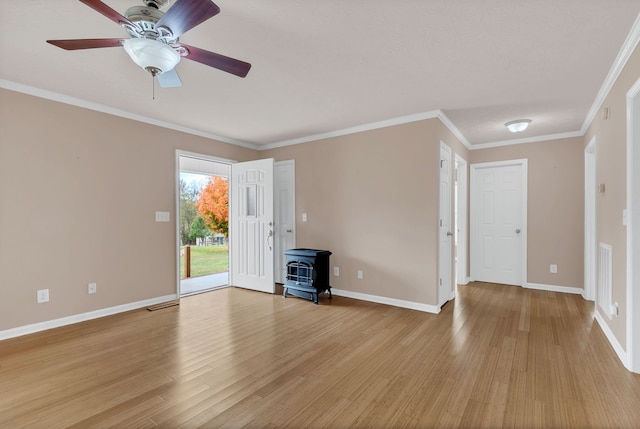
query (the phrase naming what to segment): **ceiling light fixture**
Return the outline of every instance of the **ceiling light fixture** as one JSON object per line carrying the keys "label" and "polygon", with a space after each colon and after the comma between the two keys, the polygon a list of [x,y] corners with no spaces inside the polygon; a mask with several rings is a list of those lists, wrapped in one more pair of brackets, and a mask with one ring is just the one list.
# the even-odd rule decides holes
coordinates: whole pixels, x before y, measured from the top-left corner
{"label": "ceiling light fixture", "polygon": [[529,125],[532,121],[529,119],[521,119],[517,120],[511,121],[505,124],[509,131],[513,133],[521,132],[527,129]]}
{"label": "ceiling light fixture", "polygon": [[124,40],[124,49],[134,62],[142,68],[155,76],[171,70],[180,62],[181,56],[171,46],[153,39],[139,38],[132,38]]}

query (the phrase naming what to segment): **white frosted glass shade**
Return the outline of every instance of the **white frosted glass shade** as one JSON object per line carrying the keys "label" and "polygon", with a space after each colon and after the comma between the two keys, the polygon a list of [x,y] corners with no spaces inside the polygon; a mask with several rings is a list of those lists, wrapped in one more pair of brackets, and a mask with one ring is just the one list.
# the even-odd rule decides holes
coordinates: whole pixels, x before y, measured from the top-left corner
{"label": "white frosted glass shade", "polygon": [[162,73],[172,70],[179,62],[181,57],[172,47],[164,43],[152,39],[136,38],[124,40],[124,48],[133,61],[142,68],[148,71],[155,69]]}

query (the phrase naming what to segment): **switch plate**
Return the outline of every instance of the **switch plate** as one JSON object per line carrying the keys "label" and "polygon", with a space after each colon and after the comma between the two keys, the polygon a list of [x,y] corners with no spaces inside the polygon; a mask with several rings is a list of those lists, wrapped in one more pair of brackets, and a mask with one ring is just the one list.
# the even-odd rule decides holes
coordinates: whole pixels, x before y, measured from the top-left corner
{"label": "switch plate", "polygon": [[550,273],[557,273],[557,265],[555,264],[551,264],[550,267]]}
{"label": "switch plate", "polygon": [[339,268],[338,266],[334,266],[333,271],[334,276],[339,276]]}
{"label": "switch plate", "polygon": [[95,283],[89,283],[88,286],[88,293],[91,294],[95,294],[97,291],[97,284]]}
{"label": "switch plate", "polygon": [[302,213],[302,222],[307,222],[307,213]]}
{"label": "switch plate", "polygon": [[169,212],[157,211],[155,213],[155,221],[158,222],[169,222],[170,220],[170,214]]}
{"label": "switch plate", "polygon": [[359,279],[363,279],[363,272],[362,270],[358,270],[357,273],[357,278]]}
{"label": "switch plate", "polygon": [[49,289],[44,289],[40,290],[37,290],[37,303],[44,303],[49,302]]}

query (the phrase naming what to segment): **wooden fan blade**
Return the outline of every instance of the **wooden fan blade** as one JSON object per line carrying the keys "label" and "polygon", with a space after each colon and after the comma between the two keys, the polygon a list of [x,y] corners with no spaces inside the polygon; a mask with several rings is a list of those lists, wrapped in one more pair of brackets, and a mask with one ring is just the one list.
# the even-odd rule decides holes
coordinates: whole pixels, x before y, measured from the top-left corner
{"label": "wooden fan blade", "polygon": [[122,46],[122,42],[126,39],[116,38],[110,38],[106,39],[79,39],[57,40],[47,40],[47,42],[63,49],[70,50],[89,49],[96,48],[117,47]]}
{"label": "wooden fan blade", "polygon": [[185,58],[204,64],[209,66],[232,74],[244,78],[248,73],[252,65],[246,62],[228,57],[184,44],[178,45],[187,49],[189,53]]}
{"label": "wooden fan blade", "polygon": [[99,0],[80,0],[80,1],[118,24],[125,23],[130,25],[135,26],[132,22]]}
{"label": "wooden fan blade", "polygon": [[190,29],[196,26],[214,16],[220,12],[220,8],[210,0],[177,0],[174,5],[170,7],[160,20],[157,22],[156,27],[164,27],[169,29],[174,37],[179,37]]}

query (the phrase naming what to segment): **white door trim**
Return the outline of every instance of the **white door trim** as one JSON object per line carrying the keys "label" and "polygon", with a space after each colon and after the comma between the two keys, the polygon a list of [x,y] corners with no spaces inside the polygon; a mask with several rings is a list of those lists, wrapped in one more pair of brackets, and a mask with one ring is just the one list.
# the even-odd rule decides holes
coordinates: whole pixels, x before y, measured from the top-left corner
{"label": "white door trim", "polygon": [[597,214],[596,205],[596,182],[597,144],[596,137],[593,137],[585,149],[585,193],[584,197],[585,205],[585,223],[584,228],[585,232],[584,243],[584,287],[582,295],[585,300],[595,301],[596,283],[597,243],[596,218]]}
{"label": "white door trim", "polygon": [[456,232],[457,248],[456,253],[457,264],[456,268],[457,272],[457,284],[467,284],[469,280],[467,276],[467,232],[468,212],[467,208],[468,182],[468,162],[458,154],[455,154],[456,168],[457,174],[456,178],[457,194],[456,198],[457,210],[457,217],[456,222],[457,228]]}
{"label": "white door trim", "polygon": [[[176,240],[174,244],[175,249],[176,285],[176,293],[179,298],[181,294],[180,279],[180,253],[179,249],[180,237],[180,159],[181,156],[228,164],[230,165],[236,163],[237,161],[178,149],[175,152],[175,189],[174,193],[175,205],[174,219],[175,223],[175,238]],[[231,271],[231,258],[229,258],[229,284],[232,284]],[[229,191],[231,194],[231,189]]]}
{"label": "white door trim", "polygon": [[[520,286],[525,287],[527,284],[527,233],[527,229],[528,178],[528,159],[517,159],[513,160],[471,164],[470,169],[471,178],[470,182],[471,186],[470,193],[471,208],[470,213],[475,213],[475,202],[476,198],[475,191],[477,187],[474,184],[476,180],[476,176],[479,169],[512,166],[522,166],[522,216],[521,239],[521,282]],[[472,281],[476,279],[476,262],[480,257],[476,248],[473,244],[473,233],[478,229],[477,218],[470,216],[471,236],[471,250],[470,257],[471,277]]]}
{"label": "white door trim", "polygon": [[277,262],[284,258],[283,252],[288,249],[282,249],[282,240],[279,239],[281,235],[281,231],[278,231],[279,221],[279,211],[281,206],[280,202],[281,194],[275,191],[279,189],[279,175],[275,174],[278,167],[283,166],[291,166],[293,177],[292,185],[291,202],[290,206],[291,210],[290,216],[293,224],[291,226],[292,233],[290,238],[293,244],[291,248],[295,248],[296,238],[296,227],[295,196],[295,160],[286,160],[284,161],[278,161],[274,163],[274,213],[275,237],[276,237],[274,246],[275,254],[275,278],[276,282],[282,283],[286,280],[280,270],[280,264]]}
{"label": "white door trim", "polygon": [[[451,196],[452,192],[451,179],[452,167],[452,152],[451,147],[441,141],[439,155],[440,162],[439,175],[439,205],[438,246],[438,277],[439,281],[438,288],[438,306],[442,306],[448,301],[452,299],[452,294],[453,286],[452,282],[453,274],[452,229],[453,231],[451,207],[452,200]],[[448,195],[442,195],[443,178],[448,185]],[[448,163],[446,170],[449,177],[443,177],[443,161]],[[443,197],[448,205],[443,207]],[[447,154],[447,160],[443,159],[443,154]],[[449,252],[443,254],[443,250]],[[445,287],[448,287],[445,293]],[[447,219],[443,219],[446,215]],[[446,228],[446,233],[443,232]]]}
{"label": "white door trim", "polygon": [[626,286],[627,291],[626,328],[627,361],[625,365],[631,371],[640,373],[640,197],[640,146],[640,112],[640,80],[639,78],[627,93],[627,241],[627,265]]}

